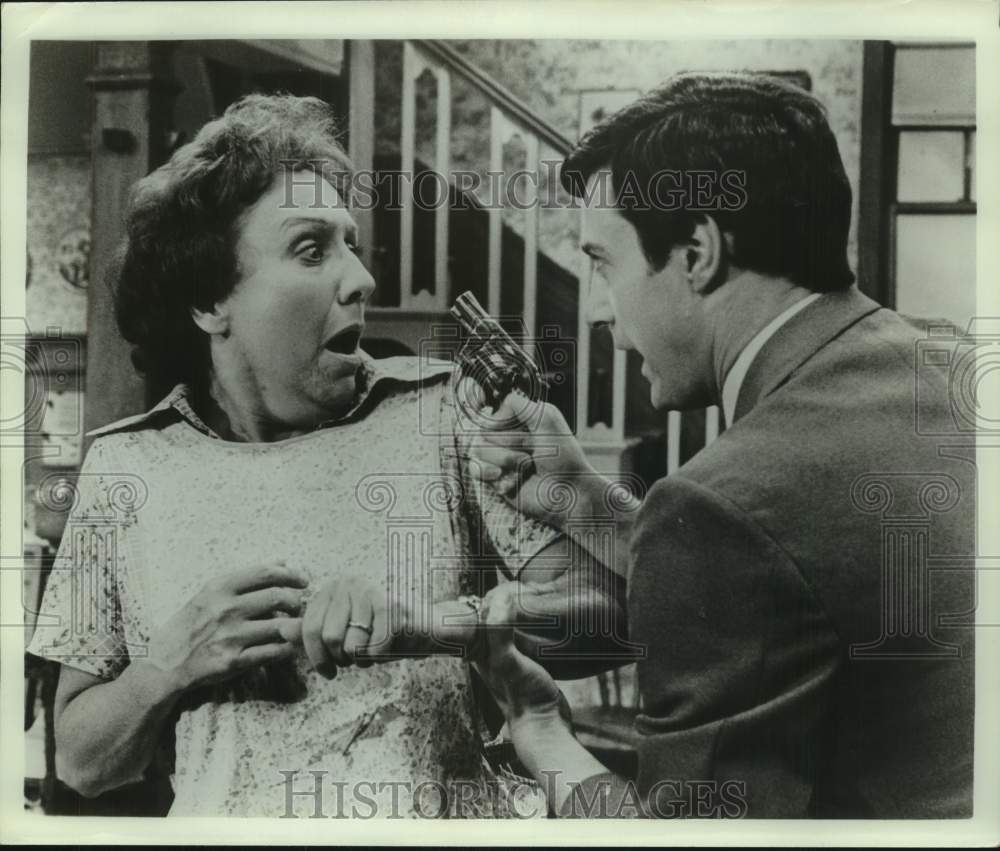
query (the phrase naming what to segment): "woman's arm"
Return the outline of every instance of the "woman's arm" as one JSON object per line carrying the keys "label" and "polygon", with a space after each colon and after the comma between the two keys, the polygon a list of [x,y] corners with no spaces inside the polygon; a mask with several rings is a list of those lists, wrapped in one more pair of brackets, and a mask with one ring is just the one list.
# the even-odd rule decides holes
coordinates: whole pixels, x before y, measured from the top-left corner
{"label": "woman's arm", "polygon": [[117,679],[109,681],[65,665],[61,666],[54,708],[57,775],[68,785],[86,797],[93,797],[113,788],[142,779],[142,773],[153,757],[165,721],[180,695],[163,673],[147,663],[137,662],[129,665]]}
{"label": "woman's arm", "polygon": [[181,695],[189,690],[208,683],[225,681],[248,669],[294,656],[297,647],[288,640],[301,630],[299,617],[276,617],[276,612],[298,615],[307,578],[279,563],[270,563],[232,573],[209,582],[152,636],[146,657],[132,660],[117,678],[109,681],[63,665],[55,702],[55,731],[58,774],[66,783],[88,798],[139,778],[154,754],[164,723]]}

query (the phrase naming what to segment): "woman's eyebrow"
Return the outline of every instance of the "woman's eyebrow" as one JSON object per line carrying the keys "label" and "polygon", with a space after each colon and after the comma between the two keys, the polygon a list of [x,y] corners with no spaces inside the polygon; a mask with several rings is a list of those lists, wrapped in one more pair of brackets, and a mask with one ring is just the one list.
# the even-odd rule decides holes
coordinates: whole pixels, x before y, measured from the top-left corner
{"label": "woman's eyebrow", "polygon": [[357,242],[358,236],[358,230],[356,224],[352,221],[346,223],[336,222],[322,217],[294,216],[283,221],[280,227],[282,232],[294,228],[308,226],[318,226],[328,232],[342,231],[346,242]]}
{"label": "woman's eyebrow", "polygon": [[283,231],[292,227],[311,225],[317,225],[329,229],[335,229],[340,226],[336,223],[320,217],[296,216],[285,219],[280,226]]}

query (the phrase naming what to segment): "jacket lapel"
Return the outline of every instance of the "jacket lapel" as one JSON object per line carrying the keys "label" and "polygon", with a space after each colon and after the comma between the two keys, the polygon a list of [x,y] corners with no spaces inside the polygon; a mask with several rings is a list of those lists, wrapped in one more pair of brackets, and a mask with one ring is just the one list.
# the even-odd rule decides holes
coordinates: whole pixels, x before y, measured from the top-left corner
{"label": "jacket lapel", "polygon": [[777,331],[755,357],[748,370],[738,396],[734,414],[734,422],[747,413],[763,398],[783,384],[793,372],[814,354],[849,327],[864,317],[880,309],[880,305],[852,286],[848,291],[825,294],[796,315]]}

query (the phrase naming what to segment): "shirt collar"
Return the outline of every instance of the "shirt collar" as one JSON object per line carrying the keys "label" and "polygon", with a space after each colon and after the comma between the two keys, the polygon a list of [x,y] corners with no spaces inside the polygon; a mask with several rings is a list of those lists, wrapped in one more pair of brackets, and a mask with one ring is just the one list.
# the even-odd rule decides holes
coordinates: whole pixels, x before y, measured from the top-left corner
{"label": "shirt collar", "polygon": [[[424,357],[400,356],[376,360],[361,350],[361,367],[359,371],[356,399],[350,409],[341,415],[325,421],[316,428],[327,427],[366,415],[372,410],[377,399],[373,393],[374,389],[392,383],[415,386],[451,373],[455,367],[451,362]],[[203,433],[218,440],[222,438],[204,422],[194,410],[190,402],[192,392],[189,385],[180,382],[159,402],[146,412],[131,416],[88,432],[88,436],[94,437],[134,427],[144,427],[165,414],[178,416]]]}
{"label": "shirt collar", "polygon": [[725,378],[722,391],[722,405],[727,427],[732,425],[741,387],[751,364],[758,353],[769,339],[789,320],[821,296],[821,293],[811,293],[798,301],[777,316],[756,334],[740,354]]}

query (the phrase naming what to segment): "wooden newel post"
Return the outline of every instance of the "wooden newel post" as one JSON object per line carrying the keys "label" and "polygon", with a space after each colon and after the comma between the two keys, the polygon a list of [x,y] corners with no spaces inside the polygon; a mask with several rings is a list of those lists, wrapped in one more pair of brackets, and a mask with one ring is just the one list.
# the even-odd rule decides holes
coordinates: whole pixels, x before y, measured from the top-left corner
{"label": "wooden newel post", "polygon": [[129,344],[120,336],[115,321],[108,276],[122,239],[129,193],[133,184],[165,160],[170,146],[172,102],[180,86],[172,79],[171,58],[173,42],[98,42],[93,72],[87,81],[92,91],[92,247],[87,329],[88,351],[84,421],[86,431],[146,409],[149,402],[146,385],[131,364]]}

